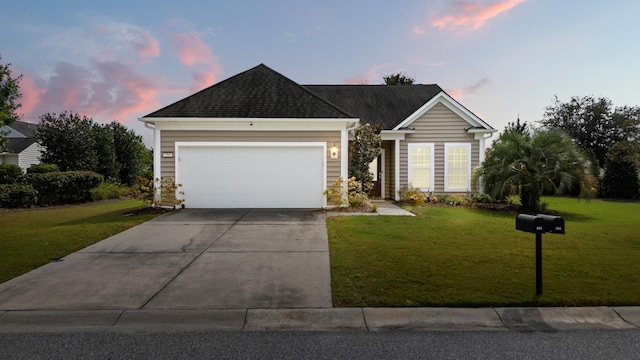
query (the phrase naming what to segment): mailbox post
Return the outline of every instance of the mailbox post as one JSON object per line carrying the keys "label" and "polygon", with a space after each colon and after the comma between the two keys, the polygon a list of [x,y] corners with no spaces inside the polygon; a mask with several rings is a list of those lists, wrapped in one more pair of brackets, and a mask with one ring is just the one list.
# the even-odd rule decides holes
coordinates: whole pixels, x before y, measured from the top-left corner
{"label": "mailbox post", "polygon": [[561,234],[565,234],[565,228],[564,221],[561,217],[541,214],[536,215],[520,214],[516,216],[516,230],[532,233],[536,233],[536,295],[542,295],[542,234],[546,232]]}

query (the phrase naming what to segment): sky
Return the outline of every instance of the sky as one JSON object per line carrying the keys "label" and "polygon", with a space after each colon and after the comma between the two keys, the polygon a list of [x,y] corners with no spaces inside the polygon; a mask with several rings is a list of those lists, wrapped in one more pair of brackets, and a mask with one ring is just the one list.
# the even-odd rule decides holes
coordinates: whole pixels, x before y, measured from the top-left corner
{"label": "sky", "polygon": [[307,1],[293,0],[175,1],[81,1],[59,0],[55,2],[0,0],[0,63],[10,63],[14,75],[23,74],[20,84],[22,120],[37,123],[42,114],[69,111],[106,123],[116,120],[144,137],[146,144],[152,144],[152,131],[144,127],[139,118],[207,87],[262,63],[300,84],[383,84],[383,76],[403,72],[421,84],[438,84],[450,95],[498,131],[517,119],[533,124],[542,119],[546,107],[552,105],[556,96],[561,101],[589,95],[608,98],[617,106],[640,106],[640,0],[475,0],[463,1],[427,0],[349,0]]}

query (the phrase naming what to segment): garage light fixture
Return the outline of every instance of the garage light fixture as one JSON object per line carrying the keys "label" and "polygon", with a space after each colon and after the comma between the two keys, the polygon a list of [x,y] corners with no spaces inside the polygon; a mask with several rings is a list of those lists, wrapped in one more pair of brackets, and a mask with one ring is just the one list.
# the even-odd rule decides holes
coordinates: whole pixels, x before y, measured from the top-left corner
{"label": "garage light fixture", "polygon": [[333,159],[337,159],[339,153],[338,148],[334,143],[331,148],[330,151],[332,160]]}

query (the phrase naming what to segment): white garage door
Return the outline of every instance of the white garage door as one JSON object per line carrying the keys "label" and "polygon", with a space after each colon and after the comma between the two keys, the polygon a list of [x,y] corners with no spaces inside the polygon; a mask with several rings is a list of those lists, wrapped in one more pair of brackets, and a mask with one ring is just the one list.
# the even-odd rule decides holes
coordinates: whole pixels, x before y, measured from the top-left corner
{"label": "white garage door", "polygon": [[325,157],[324,146],[316,144],[312,145],[279,144],[261,145],[252,144],[228,145],[178,146],[177,181],[183,185],[185,206],[189,208],[321,208],[324,202]]}

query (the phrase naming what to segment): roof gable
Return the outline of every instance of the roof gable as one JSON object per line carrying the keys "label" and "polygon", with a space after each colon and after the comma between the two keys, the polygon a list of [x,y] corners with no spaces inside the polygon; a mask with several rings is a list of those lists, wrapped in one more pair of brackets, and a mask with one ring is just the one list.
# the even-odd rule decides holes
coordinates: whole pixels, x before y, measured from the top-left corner
{"label": "roof gable", "polygon": [[357,116],[363,123],[369,123],[373,125],[381,125],[388,130],[393,129],[416,111],[428,101],[443,90],[436,84],[429,85],[302,85],[313,92],[342,109]]}
{"label": "roof gable", "polygon": [[416,120],[431,109],[438,104],[442,104],[471,125],[469,130],[474,129],[481,132],[496,132],[493,128],[444,92],[442,91],[425,103],[418,109],[400,123],[395,126],[392,130],[397,130],[408,127]]}
{"label": "roof gable", "polygon": [[334,106],[298,84],[263,64],[260,65],[225,80],[157,111],[144,116],[144,118],[300,118],[354,118],[352,116]]}

